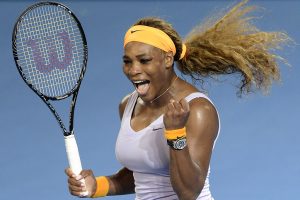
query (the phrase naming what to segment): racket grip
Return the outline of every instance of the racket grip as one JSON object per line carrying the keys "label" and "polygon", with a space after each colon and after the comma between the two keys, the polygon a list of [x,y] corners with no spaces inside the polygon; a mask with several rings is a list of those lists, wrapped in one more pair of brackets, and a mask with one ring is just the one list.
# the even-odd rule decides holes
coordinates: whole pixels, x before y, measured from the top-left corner
{"label": "racket grip", "polygon": [[[69,165],[75,175],[79,175],[82,170],[82,167],[79,152],[77,144],[75,137],[75,135],[71,134],[73,135],[66,136],[64,137],[66,150]],[[84,196],[88,196],[88,191],[86,191],[81,195]],[[84,179],[82,179],[82,183],[84,183]]]}

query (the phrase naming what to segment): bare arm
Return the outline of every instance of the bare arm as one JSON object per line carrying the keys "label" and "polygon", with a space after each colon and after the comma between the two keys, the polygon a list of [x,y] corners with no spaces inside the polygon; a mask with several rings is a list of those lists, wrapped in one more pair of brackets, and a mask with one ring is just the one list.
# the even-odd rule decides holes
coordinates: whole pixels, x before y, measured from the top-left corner
{"label": "bare arm", "polygon": [[170,175],[173,188],[176,193],[181,200],[186,200],[196,199],[202,190],[203,188],[208,170],[214,141],[216,137],[219,125],[216,111],[213,105],[207,100],[203,98],[199,98],[192,100],[189,105],[184,99],[179,102],[171,102],[168,106],[168,108],[164,116],[164,121],[166,129],[169,130],[181,128],[185,126],[187,131],[187,146],[182,150],[175,150],[170,147]]}
{"label": "bare arm", "polygon": [[130,170],[126,168],[122,168],[119,172],[113,175],[108,177],[110,186],[110,189],[108,195],[116,195],[129,194],[134,193],[134,188],[135,188],[133,175],[131,170],[130,172]]}

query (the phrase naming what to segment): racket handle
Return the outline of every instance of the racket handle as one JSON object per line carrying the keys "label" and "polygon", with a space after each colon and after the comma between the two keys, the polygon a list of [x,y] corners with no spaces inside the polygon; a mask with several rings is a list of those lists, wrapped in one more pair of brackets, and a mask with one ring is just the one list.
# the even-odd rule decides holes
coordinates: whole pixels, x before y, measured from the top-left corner
{"label": "racket handle", "polygon": [[[82,167],[79,153],[77,143],[75,137],[75,135],[71,134],[73,135],[66,136],[64,137],[67,156],[68,158],[69,165],[75,175],[79,175],[82,170]],[[82,196],[88,196],[88,191],[85,191]],[[84,179],[82,179],[82,183],[84,183]]]}

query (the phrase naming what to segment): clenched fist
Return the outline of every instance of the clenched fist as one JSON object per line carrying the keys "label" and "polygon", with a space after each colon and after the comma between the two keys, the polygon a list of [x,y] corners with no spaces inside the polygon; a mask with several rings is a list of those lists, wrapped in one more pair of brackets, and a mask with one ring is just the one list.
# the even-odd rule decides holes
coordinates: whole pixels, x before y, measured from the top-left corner
{"label": "clenched fist", "polygon": [[188,102],[184,99],[182,99],[178,102],[173,99],[172,98],[166,107],[165,112],[163,119],[166,131],[167,130],[171,130],[183,128],[185,126],[189,116],[190,111]]}

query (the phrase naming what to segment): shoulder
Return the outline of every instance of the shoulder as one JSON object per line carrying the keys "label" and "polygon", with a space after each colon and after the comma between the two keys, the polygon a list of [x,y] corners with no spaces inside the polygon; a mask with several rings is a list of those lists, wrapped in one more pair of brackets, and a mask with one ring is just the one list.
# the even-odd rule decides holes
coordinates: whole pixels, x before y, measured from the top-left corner
{"label": "shoulder", "polygon": [[189,121],[193,122],[189,124],[193,126],[194,123],[198,123],[196,124],[212,121],[210,122],[215,122],[216,126],[218,126],[218,114],[216,108],[207,96],[196,88],[195,86],[183,80],[182,80],[178,90],[178,98],[180,99],[184,98],[189,103],[190,111]]}
{"label": "shoulder", "polygon": [[214,141],[218,133],[219,125],[219,120],[217,111],[215,107],[208,99],[201,97],[200,98],[196,98],[192,99],[189,103],[190,111],[189,119],[187,123],[187,128],[192,135],[192,137],[201,138],[201,139],[205,138],[211,141]]}
{"label": "shoulder", "polygon": [[215,107],[212,103],[211,101],[204,97],[196,97],[189,101],[190,109],[191,107],[191,112],[201,113],[207,115],[216,115],[217,117],[217,111]]}

